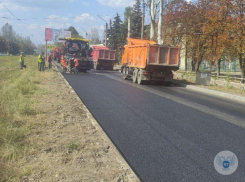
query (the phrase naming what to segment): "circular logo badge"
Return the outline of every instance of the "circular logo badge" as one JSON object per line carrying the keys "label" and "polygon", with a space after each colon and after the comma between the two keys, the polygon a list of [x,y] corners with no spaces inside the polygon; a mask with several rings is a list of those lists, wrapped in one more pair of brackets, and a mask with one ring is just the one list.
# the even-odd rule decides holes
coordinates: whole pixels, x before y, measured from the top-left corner
{"label": "circular logo badge", "polygon": [[238,167],[238,159],[236,155],[233,152],[229,151],[222,151],[217,154],[214,159],[214,167],[218,173],[222,174],[223,175],[230,175],[236,171]]}

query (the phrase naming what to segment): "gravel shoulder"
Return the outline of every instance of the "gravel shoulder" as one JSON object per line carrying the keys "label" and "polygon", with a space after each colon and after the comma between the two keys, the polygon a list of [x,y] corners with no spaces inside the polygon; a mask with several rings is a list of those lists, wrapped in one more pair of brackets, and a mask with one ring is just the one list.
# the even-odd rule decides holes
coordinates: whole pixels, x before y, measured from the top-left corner
{"label": "gravel shoulder", "polygon": [[24,149],[12,159],[4,158],[6,166],[11,172],[5,175],[5,181],[10,181],[27,182],[32,181],[39,182],[56,181],[73,182],[106,181],[119,182],[128,181],[133,182],[140,181],[127,163],[93,117],[74,91],[69,87],[56,69],[50,70],[46,70],[42,72],[37,71],[36,61],[35,57],[31,57],[26,61],[28,69],[21,71],[20,74],[27,73],[31,68],[36,69],[35,74],[31,80],[34,80],[37,88],[32,95],[25,95],[25,97],[31,104],[32,114],[21,115],[15,118],[16,127],[26,127],[24,140],[23,138]]}

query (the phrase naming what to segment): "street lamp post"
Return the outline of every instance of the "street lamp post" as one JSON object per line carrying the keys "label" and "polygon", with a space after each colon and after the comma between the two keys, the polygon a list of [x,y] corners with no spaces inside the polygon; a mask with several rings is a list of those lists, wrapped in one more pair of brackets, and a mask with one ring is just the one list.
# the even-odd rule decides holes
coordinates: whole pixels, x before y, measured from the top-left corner
{"label": "street lamp post", "polygon": [[98,15],[97,15],[99,18],[106,22],[106,26],[105,35],[105,45],[107,48],[107,33],[108,25],[107,21],[103,19],[103,18]]}

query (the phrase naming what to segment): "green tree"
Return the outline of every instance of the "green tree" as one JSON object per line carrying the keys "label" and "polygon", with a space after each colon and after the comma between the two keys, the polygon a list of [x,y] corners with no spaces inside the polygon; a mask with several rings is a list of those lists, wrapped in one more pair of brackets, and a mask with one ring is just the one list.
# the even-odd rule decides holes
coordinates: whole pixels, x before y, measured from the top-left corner
{"label": "green tree", "polygon": [[[0,43],[2,52],[3,51],[5,51],[10,54],[19,54],[21,50],[22,51],[23,51],[27,54],[33,54],[36,47],[31,40],[30,37],[24,37],[17,35],[13,29],[12,25],[8,23],[6,23],[1,29],[1,34],[2,36],[1,41],[3,38],[4,42],[4,45],[2,42]],[[4,48],[5,46],[5,50]]]}
{"label": "green tree", "polygon": [[140,40],[141,34],[142,18],[141,3],[140,3],[141,1],[140,0],[136,0],[135,4],[133,6],[133,10],[131,20],[131,37],[134,38],[139,38]]}
{"label": "green tree", "polygon": [[114,16],[114,21],[112,22],[111,27],[109,31],[110,33],[108,43],[108,47],[113,50],[116,50],[117,54],[117,60],[120,60],[121,58],[121,51],[126,41],[125,36],[122,30],[126,29],[125,28],[123,25],[122,21],[118,13],[117,13],[115,18]]}
{"label": "green tree", "polygon": [[84,37],[80,36],[76,29],[72,26],[70,26],[67,30],[67,31],[71,31],[71,37],[74,38],[82,38]]}
{"label": "green tree", "polygon": [[133,8],[129,6],[130,7],[126,7],[124,13],[124,22],[126,22],[130,16],[131,18],[133,14]]}
{"label": "green tree", "polygon": [[7,41],[3,38],[5,37],[0,36],[0,52],[6,52],[7,50]]}
{"label": "green tree", "polygon": [[113,49],[117,49],[119,44],[120,40],[121,29],[120,29],[122,21],[118,13],[117,13],[115,18],[114,16],[114,20],[111,27],[110,32],[111,36],[110,34],[109,43],[110,47],[109,48]]}

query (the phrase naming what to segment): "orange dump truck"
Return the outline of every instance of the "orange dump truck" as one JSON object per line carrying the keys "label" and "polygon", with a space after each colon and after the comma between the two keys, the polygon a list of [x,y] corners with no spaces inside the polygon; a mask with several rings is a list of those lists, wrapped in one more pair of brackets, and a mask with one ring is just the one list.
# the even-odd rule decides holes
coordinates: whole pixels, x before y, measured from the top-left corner
{"label": "orange dump truck", "polygon": [[124,53],[122,57],[121,66],[121,72],[123,76],[123,79],[127,79],[132,78],[134,83],[142,84],[143,82],[150,81],[154,81],[166,85],[171,85],[173,79],[173,75],[172,71],[179,70],[179,61],[180,47],[161,46],[155,43],[157,42],[147,40],[143,40],[128,38],[128,44],[124,46]]}

